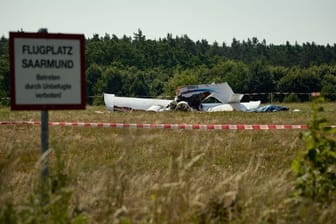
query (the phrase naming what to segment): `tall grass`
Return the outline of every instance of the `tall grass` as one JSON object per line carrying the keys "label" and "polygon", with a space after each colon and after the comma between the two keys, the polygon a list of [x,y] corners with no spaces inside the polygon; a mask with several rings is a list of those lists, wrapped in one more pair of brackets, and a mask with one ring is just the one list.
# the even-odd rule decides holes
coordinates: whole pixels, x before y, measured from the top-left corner
{"label": "tall grass", "polygon": [[[49,156],[50,171],[49,194],[55,214],[59,214],[58,219],[76,223],[335,223],[335,202],[330,203],[329,207],[321,209],[308,200],[300,204],[291,197],[295,186],[295,177],[290,167],[298,152],[306,147],[299,137],[300,130],[246,131],[163,130],[153,129],[127,129],[64,127],[49,127],[49,138],[51,150]],[[27,223],[29,217],[43,217],[43,213],[26,213],[39,207],[30,200],[37,198],[36,190],[39,162],[39,127],[18,125],[16,126],[1,126],[0,173],[0,203],[2,222],[13,223]],[[134,112],[127,113],[109,112],[103,107],[89,107],[84,111],[50,111],[49,120],[54,121],[125,122],[132,123],[190,123],[213,124],[305,124],[309,122],[312,113],[309,104],[289,104],[291,111],[274,113],[246,113],[240,112],[218,113],[156,113]],[[10,112],[8,108],[0,108],[0,120],[39,120],[39,112]],[[322,115],[332,123],[336,123],[334,104],[323,104],[325,110]],[[301,112],[292,112],[299,108]],[[52,212],[49,207],[45,212]],[[53,192],[55,185],[57,190]]]}

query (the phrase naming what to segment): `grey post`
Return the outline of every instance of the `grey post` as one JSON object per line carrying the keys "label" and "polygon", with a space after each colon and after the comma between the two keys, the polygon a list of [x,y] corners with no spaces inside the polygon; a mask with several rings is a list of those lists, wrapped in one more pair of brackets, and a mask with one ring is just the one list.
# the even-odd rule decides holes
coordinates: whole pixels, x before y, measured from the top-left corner
{"label": "grey post", "polygon": [[47,177],[48,177],[48,160],[45,154],[48,150],[49,146],[48,137],[48,110],[42,110],[41,113],[41,155],[43,159],[42,158],[41,169],[41,174],[42,178]]}
{"label": "grey post", "polygon": [[[44,178],[48,177],[49,173],[48,168],[48,160],[47,155],[44,154],[48,151],[49,146],[48,137],[48,110],[42,110],[41,113],[41,154],[42,158],[41,165],[41,177]],[[40,33],[48,33],[48,32],[47,28],[41,28],[37,31]]]}

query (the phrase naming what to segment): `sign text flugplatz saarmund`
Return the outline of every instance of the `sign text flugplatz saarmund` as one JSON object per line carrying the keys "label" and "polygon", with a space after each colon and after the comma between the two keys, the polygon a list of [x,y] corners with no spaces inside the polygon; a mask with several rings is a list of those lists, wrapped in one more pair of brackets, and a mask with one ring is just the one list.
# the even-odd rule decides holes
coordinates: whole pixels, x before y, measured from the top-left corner
{"label": "sign text flugplatz saarmund", "polygon": [[10,76],[11,110],[38,110],[61,109],[85,109],[85,80],[84,35],[78,34],[62,34],[40,33],[10,32]]}

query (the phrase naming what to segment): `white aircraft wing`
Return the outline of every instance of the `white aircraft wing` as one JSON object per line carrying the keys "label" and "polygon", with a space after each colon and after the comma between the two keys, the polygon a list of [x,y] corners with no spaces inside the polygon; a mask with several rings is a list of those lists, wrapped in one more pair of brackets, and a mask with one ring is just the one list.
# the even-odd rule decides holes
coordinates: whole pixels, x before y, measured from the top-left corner
{"label": "white aircraft wing", "polygon": [[202,106],[204,111],[213,112],[217,112],[232,111],[236,110],[237,111],[243,111],[245,112],[256,109],[259,107],[261,102],[259,101],[251,101],[247,102],[229,103],[203,103]]}
{"label": "white aircraft wing", "polygon": [[173,100],[160,99],[146,98],[124,97],[120,97],[116,96],[113,94],[104,93],[104,100],[105,104],[108,109],[113,111],[116,108],[122,108],[136,110],[158,111],[166,110],[169,105],[172,101]]}
{"label": "white aircraft wing", "polygon": [[231,104],[234,109],[238,111],[248,111],[256,109],[260,106],[261,102],[262,101],[250,101],[248,102],[243,102],[235,103]]}

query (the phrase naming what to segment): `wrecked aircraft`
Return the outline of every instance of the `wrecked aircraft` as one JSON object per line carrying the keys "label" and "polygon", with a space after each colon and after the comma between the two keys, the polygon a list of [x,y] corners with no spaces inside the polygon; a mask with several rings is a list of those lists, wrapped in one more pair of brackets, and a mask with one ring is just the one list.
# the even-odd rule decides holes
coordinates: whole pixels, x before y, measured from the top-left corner
{"label": "wrecked aircraft", "polygon": [[113,94],[104,93],[104,101],[108,110],[136,110],[153,111],[158,112],[172,110],[195,111],[205,111],[210,112],[227,111],[231,111],[235,110],[240,111],[249,111],[257,109],[260,105],[260,101],[240,102],[243,97],[243,94],[235,94],[227,82],[216,84],[209,84],[189,85],[177,88],[175,100],[148,98],[120,97]]}

